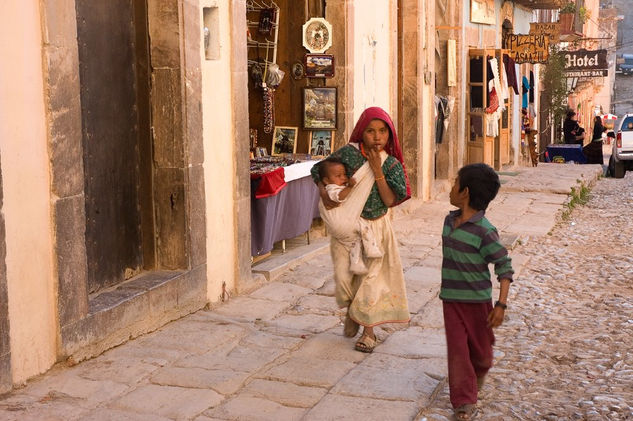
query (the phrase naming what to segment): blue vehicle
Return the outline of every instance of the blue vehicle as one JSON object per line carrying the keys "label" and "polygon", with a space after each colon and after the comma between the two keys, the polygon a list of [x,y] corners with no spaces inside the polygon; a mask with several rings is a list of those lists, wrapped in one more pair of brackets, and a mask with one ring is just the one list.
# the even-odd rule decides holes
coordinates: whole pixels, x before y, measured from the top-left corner
{"label": "blue vehicle", "polygon": [[623,75],[629,75],[633,74],[633,54],[622,54],[622,56],[617,58],[616,63],[616,70],[620,70]]}

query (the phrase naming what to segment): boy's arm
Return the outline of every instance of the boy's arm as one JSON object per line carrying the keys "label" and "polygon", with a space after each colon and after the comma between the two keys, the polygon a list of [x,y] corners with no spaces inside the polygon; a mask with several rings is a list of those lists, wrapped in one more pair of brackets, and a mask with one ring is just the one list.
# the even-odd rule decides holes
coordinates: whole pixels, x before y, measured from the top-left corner
{"label": "boy's arm", "polygon": [[486,262],[494,264],[495,268],[495,273],[498,277],[500,284],[500,290],[498,300],[488,317],[488,326],[493,328],[501,325],[504,317],[510,285],[513,281],[512,276],[514,272],[512,268],[511,261],[506,248],[500,242],[497,230],[492,230],[484,237],[481,252]]}
{"label": "boy's arm", "polygon": [[501,325],[503,322],[509,289],[511,281],[510,279],[505,278],[500,280],[500,288],[499,297],[493,309],[488,316],[488,327],[495,328]]}

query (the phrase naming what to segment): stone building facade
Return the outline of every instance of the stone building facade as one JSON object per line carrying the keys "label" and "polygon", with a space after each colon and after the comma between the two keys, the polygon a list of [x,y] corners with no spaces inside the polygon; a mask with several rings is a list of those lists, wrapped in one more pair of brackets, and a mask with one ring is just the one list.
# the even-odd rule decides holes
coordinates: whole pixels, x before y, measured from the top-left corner
{"label": "stone building facade", "polygon": [[[43,0],[39,2],[8,2],[0,18],[0,233],[0,393],[68,358],[77,362],[240,291],[251,278],[251,202],[249,160],[249,122],[255,118],[249,104],[247,0],[116,0],[105,2],[82,0]],[[309,17],[323,17],[334,26],[333,44],[328,52],[336,57],[335,76],[323,83],[338,88],[336,147],[345,144],[362,109],[377,104],[392,114],[401,140],[414,195],[425,200],[446,189],[460,166],[468,162],[466,117],[467,59],[470,49],[500,50],[504,31],[503,14],[511,10],[514,30],[528,31],[533,10],[517,2],[494,1],[494,23],[471,23],[471,1],[379,0],[306,0],[299,9],[302,15],[285,22],[290,40]],[[436,144],[436,94],[453,97],[455,104],[443,142]],[[306,54],[297,44],[279,65],[287,74],[277,93],[279,99],[299,83],[290,79],[291,57]],[[512,147],[519,150],[518,106],[510,118]],[[454,45],[454,81],[448,84],[448,40]],[[288,1],[278,1],[279,8],[290,16]],[[519,164],[515,149],[514,158],[499,165]]]}

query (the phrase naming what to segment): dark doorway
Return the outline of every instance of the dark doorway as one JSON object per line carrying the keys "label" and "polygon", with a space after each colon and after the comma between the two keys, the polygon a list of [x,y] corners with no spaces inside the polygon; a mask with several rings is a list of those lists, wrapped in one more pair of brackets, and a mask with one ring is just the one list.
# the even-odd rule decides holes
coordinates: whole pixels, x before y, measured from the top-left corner
{"label": "dark doorway", "polygon": [[88,275],[87,284],[89,293],[114,285],[139,272],[145,266],[143,237],[151,243],[154,233],[141,230],[144,212],[151,217],[151,179],[151,158],[149,128],[149,114],[147,26],[146,0],[112,0],[106,1],[76,0],[79,58],[86,220],[86,246]]}

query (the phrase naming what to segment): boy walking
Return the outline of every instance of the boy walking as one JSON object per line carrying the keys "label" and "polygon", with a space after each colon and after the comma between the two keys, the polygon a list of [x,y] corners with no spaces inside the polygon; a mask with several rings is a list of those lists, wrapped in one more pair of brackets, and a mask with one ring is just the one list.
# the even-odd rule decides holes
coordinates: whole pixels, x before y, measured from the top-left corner
{"label": "boy walking", "polygon": [[[445,218],[442,236],[443,249],[442,280],[440,298],[443,302],[443,311],[447,344],[448,367],[450,398],[457,420],[468,420],[476,415],[477,395],[492,364],[494,337],[492,329],[502,324],[505,312],[509,287],[514,272],[506,248],[500,244],[497,229],[484,217],[487,206],[495,197],[500,187],[499,177],[492,168],[484,164],[472,164],[461,168],[450,193],[450,203],[458,208]],[[490,263],[494,264],[494,270],[500,283],[499,300],[492,306],[492,282],[488,267]]]}

